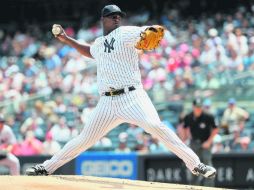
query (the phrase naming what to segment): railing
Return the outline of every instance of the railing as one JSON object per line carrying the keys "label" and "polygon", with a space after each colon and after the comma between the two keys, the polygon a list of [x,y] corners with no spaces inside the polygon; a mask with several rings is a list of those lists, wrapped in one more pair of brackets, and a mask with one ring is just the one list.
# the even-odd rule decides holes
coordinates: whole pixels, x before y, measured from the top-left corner
{"label": "railing", "polygon": [[35,94],[36,95],[31,95],[27,97],[24,97],[19,100],[15,100],[9,99],[2,102],[0,102],[0,109],[3,109],[8,110],[8,113],[13,113],[15,109],[15,105],[20,103],[21,102],[26,102],[27,105],[33,106],[35,102],[35,101],[40,100],[44,101],[50,98],[49,95],[45,95]]}

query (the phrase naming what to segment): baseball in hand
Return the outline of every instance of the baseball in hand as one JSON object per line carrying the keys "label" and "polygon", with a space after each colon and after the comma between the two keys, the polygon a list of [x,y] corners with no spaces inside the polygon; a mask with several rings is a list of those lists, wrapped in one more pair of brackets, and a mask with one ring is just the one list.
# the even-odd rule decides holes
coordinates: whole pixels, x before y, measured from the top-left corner
{"label": "baseball in hand", "polygon": [[61,34],[62,30],[60,26],[53,26],[52,31],[52,33],[56,36],[60,34]]}

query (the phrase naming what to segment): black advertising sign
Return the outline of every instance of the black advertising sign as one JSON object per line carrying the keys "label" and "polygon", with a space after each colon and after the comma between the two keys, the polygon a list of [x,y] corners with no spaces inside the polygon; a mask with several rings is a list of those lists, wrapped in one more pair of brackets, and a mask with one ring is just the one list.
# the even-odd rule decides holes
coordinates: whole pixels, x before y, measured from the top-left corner
{"label": "black advertising sign", "polygon": [[[213,165],[217,170],[217,174],[215,180],[215,186],[219,187],[240,188],[254,188],[254,154],[217,154],[213,156]],[[169,154],[163,154],[159,155],[140,155],[139,160],[139,168],[138,172],[139,176],[139,180],[151,181],[171,183],[190,184],[190,180],[192,175],[185,165],[180,159],[173,155]]]}

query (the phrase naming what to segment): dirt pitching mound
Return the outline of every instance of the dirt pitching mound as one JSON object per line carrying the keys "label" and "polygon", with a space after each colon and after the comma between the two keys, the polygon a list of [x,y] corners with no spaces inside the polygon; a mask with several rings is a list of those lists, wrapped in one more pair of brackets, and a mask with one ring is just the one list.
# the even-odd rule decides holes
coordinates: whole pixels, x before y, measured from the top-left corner
{"label": "dirt pitching mound", "polygon": [[69,176],[64,176],[0,176],[1,185],[0,186],[0,190],[186,190],[184,189],[193,190],[218,190],[221,188],[212,188],[197,186],[182,185],[152,182],[139,181],[122,179],[104,178],[85,176]]}

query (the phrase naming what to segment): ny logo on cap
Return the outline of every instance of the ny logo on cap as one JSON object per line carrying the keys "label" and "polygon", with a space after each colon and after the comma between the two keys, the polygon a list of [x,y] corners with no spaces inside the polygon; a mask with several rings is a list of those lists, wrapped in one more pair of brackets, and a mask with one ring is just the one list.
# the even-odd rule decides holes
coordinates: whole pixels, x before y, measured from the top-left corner
{"label": "ny logo on cap", "polygon": [[105,52],[111,53],[111,50],[114,50],[114,45],[113,47],[115,40],[113,37],[110,42],[110,43],[106,40],[108,39],[105,40],[104,45],[105,48],[104,51]]}
{"label": "ny logo on cap", "polygon": [[113,5],[112,8],[117,10],[118,9],[120,8],[115,5]]}

